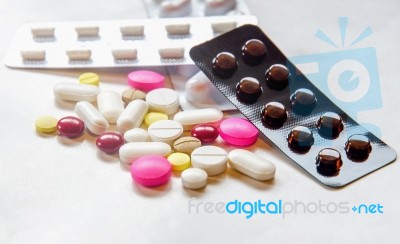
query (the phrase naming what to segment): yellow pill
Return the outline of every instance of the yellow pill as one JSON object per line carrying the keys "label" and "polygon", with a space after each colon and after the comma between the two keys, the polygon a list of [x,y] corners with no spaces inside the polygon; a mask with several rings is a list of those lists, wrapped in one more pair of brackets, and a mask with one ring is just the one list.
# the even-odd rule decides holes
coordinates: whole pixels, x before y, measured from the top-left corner
{"label": "yellow pill", "polygon": [[83,84],[94,85],[98,86],[100,80],[99,76],[95,73],[87,72],[88,73],[84,73],[79,76],[79,83]]}
{"label": "yellow pill", "polygon": [[169,155],[167,159],[170,163],[173,171],[182,171],[190,167],[191,163],[190,156],[184,153],[179,153],[173,153]]}
{"label": "yellow pill", "polygon": [[163,113],[155,112],[151,112],[147,114],[146,113],[144,120],[146,126],[148,127],[153,123],[157,121],[164,120],[168,120],[168,115],[167,115]]}
{"label": "yellow pill", "polygon": [[57,129],[57,127],[58,119],[54,117],[50,116],[41,116],[36,119],[35,124],[36,130],[41,133],[52,133],[56,131]]}

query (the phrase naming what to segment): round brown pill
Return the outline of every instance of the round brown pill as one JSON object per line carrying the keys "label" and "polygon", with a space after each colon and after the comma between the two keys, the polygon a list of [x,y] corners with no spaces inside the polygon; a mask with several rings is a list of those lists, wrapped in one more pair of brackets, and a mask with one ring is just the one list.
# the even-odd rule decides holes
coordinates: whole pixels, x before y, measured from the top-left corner
{"label": "round brown pill", "polygon": [[319,152],[317,157],[316,159],[317,171],[321,174],[325,176],[333,176],[337,175],[343,163],[341,159],[341,155],[340,154],[337,150],[330,148],[325,148]]}
{"label": "round brown pill", "polygon": [[217,55],[213,61],[213,70],[216,75],[221,78],[227,78],[231,77],[236,70],[238,65],[236,57],[231,53],[227,52],[222,52],[218,54]]}
{"label": "round brown pill", "polygon": [[256,65],[260,64],[265,57],[267,51],[264,43],[261,41],[257,39],[251,39],[246,42],[242,48],[242,53],[243,59],[247,64],[252,65]]}
{"label": "round brown pill", "polygon": [[264,125],[270,128],[278,128],[282,126],[287,119],[287,113],[286,109],[284,105],[278,102],[270,102],[265,105],[261,112],[262,121]]}
{"label": "round brown pill", "polygon": [[318,121],[317,120],[317,125],[318,133],[323,137],[329,139],[333,139],[338,137],[341,132],[342,132],[344,127],[342,119],[338,114],[331,112],[327,112],[320,116],[320,117]]}
{"label": "round brown pill", "polygon": [[260,83],[257,79],[250,77],[245,77],[237,84],[236,89],[236,93],[238,100],[244,103],[252,103],[256,102],[259,97],[260,97],[262,93],[262,89]]}
{"label": "round brown pill", "polygon": [[297,152],[303,153],[308,151],[314,143],[314,138],[311,130],[308,128],[304,126],[298,126],[294,128],[293,128],[289,134],[287,138],[288,144],[291,149]]}
{"label": "round brown pill", "polygon": [[279,64],[274,64],[266,71],[265,75],[266,83],[268,87],[274,90],[282,90],[288,85],[289,81],[290,74],[288,69],[286,66]]}
{"label": "round brown pill", "polygon": [[317,100],[315,95],[311,90],[303,88],[297,90],[292,94],[290,98],[292,107],[294,112],[297,114],[302,115],[306,115],[310,114],[312,110],[316,107]]}
{"label": "round brown pill", "polygon": [[356,160],[363,160],[367,158],[372,150],[371,144],[369,139],[366,135],[356,134],[349,137],[347,143],[346,141],[345,149],[347,154],[349,158]]}
{"label": "round brown pill", "polygon": [[180,138],[173,143],[173,147],[176,152],[179,152],[184,153],[189,155],[197,148],[201,147],[201,145],[202,145],[200,140],[194,137],[184,137]]}
{"label": "round brown pill", "polygon": [[127,104],[128,104],[132,101],[138,99],[145,100],[146,96],[146,92],[145,94],[143,91],[132,88],[130,88],[128,89],[123,91],[122,94],[122,100]]}

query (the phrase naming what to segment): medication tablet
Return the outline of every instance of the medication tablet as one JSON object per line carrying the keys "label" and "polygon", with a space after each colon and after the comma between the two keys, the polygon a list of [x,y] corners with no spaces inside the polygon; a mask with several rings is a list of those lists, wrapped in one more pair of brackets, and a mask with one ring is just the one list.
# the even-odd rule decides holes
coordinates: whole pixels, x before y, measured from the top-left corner
{"label": "medication tablet", "polygon": [[132,177],[135,182],[141,185],[148,187],[154,187],[162,185],[167,183],[170,179],[172,171],[171,166],[168,161],[164,158],[160,156],[146,156],[138,159],[133,163],[130,168]]}
{"label": "medication tablet", "polygon": [[194,137],[183,137],[181,138],[180,138],[173,143],[173,147],[175,151],[184,153],[189,155],[197,148],[201,147],[201,145],[202,145],[200,140]]}
{"label": "medication tablet", "polygon": [[139,71],[135,71],[128,74],[128,84],[134,88],[139,89],[145,91],[150,91],[159,88],[164,87],[164,76],[156,72],[145,70],[141,70]]}
{"label": "medication tablet", "polygon": [[112,54],[114,58],[114,59],[119,60],[132,60],[137,59],[137,49],[133,48],[129,49],[116,49],[112,50]]}
{"label": "medication tablet", "polygon": [[203,143],[211,143],[215,141],[219,135],[218,129],[214,126],[209,124],[198,124],[200,125],[196,125],[191,131],[191,134],[192,136],[197,138]]}
{"label": "medication tablet", "polygon": [[121,26],[120,28],[120,32],[125,36],[144,36],[144,26],[142,25],[130,25],[126,26]]}
{"label": "medication tablet", "polygon": [[80,119],[73,116],[69,116],[62,118],[58,121],[57,126],[58,135],[63,136],[70,138],[76,138],[80,136],[84,133],[85,127],[85,126],[84,122]]}
{"label": "medication tablet", "polygon": [[94,85],[98,86],[100,79],[99,75],[95,74],[97,73],[88,72],[86,73],[84,73],[79,76],[79,83],[84,84],[90,85]]}
{"label": "medication tablet", "polygon": [[180,59],[184,57],[184,53],[185,49],[182,47],[168,47],[164,48],[160,48],[159,50],[159,54],[162,59]]}
{"label": "medication tablet", "polygon": [[109,125],[107,121],[95,107],[90,103],[85,101],[81,101],[76,104],[74,111],[77,115],[85,124],[87,129],[92,133],[96,135],[99,135],[105,132],[109,127]]}
{"label": "medication tablet", "polygon": [[181,124],[179,122],[172,120],[159,120],[161,121],[157,121],[150,125],[148,129],[148,133],[150,137],[151,141],[153,141],[164,142],[168,144],[172,144],[176,139],[180,137],[183,132],[183,128]]}
{"label": "medication tablet", "polygon": [[70,49],[72,50],[67,50],[66,53],[70,61],[77,61],[81,60],[82,61],[86,61],[90,59],[91,57],[91,50],[87,49]]}
{"label": "medication tablet", "polygon": [[212,84],[210,80],[206,77],[204,75],[201,71],[187,81],[185,87],[185,98],[190,102],[195,104],[198,103],[205,103],[210,97],[210,88]]}
{"label": "medication tablet", "polygon": [[149,92],[146,96],[146,100],[149,105],[149,109],[150,111],[159,112],[166,113],[164,114],[170,115],[176,113],[179,109],[179,97],[177,92],[171,89],[167,88],[160,88]]}
{"label": "medication tablet", "polygon": [[166,32],[167,30],[168,35],[186,35],[190,34],[190,27],[191,25],[187,23],[188,24],[170,24],[165,26]]}
{"label": "medication tablet", "polygon": [[172,1],[164,1],[161,3],[159,17],[164,18],[180,17],[187,16],[190,14],[191,10],[191,0],[176,0]]}
{"label": "medication tablet", "polygon": [[113,154],[118,152],[120,147],[124,144],[124,140],[122,136],[120,134],[113,132],[106,132],[99,136],[96,140],[96,145],[98,149],[104,152],[109,154]]}
{"label": "medication tablet", "polygon": [[54,86],[53,91],[56,98],[58,99],[77,102],[82,101],[94,102],[97,100],[97,96],[99,93],[99,89],[97,86],[81,84],[71,83],[59,83]]}
{"label": "medication tablet", "polygon": [[217,175],[222,173],[226,170],[228,157],[227,156],[227,152],[223,149],[219,147],[213,146],[203,146],[194,150],[191,155],[191,160],[193,168],[199,168],[204,170],[207,172],[208,176],[212,176]]}
{"label": "medication tablet", "polygon": [[172,170],[175,171],[182,171],[190,167],[190,156],[184,153],[176,152],[178,153],[173,153],[169,155],[167,159],[170,163],[172,166]]}
{"label": "medication tablet", "polygon": [[170,154],[171,153],[171,149],[170,145],[167,144],[162,142],[129,142],[120,147],[119,152],[120,159],[122,163],[130,164],[135,160],[143,156],[156,155],[162,156],[166,156]]}
{"label": "medication tablet", "polygon": [[207,179],[208,175],[207,175],[206,171],[203,170],[199,168],[191,168],[184,170],[181,175],[182,185],[186,188],[195,190],[198,189],[205,187],[207,183]]}
{"label": "medication tablet", "polygon": [[148,127],[155,122],[162,120],[168,120],[168,115],[167,115],[163,113],[155,112],[151,112],[147,114],[146,115],[144,119],[145,125]]}
{"label": "medication tablet", "polygon": [[57,125],[58,119],[54,117],[50,116],[39,116],[35,121],[35,127],[38,132],[43,133],[54,133],[57,129]]}
{"label": "medication tablet", "polygon": [[190,110],[178,112],[179,113],[175,114],[174,119],[175,120],[182,124],[182,125],[187,127],[191,127],[198,124],[212,123],[216,123],[222,119],[223,115],[223,114],[220,110],[213,108],[205,108],[207,109]]}
{"label": "medication tablet", "polygon": [[231,10],[235,9],[237,2],[236,0],[205,0],[205,15],[207,16],[224,15]]}
{"label": "medication tablet", "polygon": [[82,27],[76,27],[75,29],[76,33],[77,31],[78,37],[95,37],[99,35],[99,27],[97,26],[86,26]]}
{"label": "medication tablet", "polygon": [[145,101],[141,100],[135,100],[131,102],[130,102],[125,109],[121,114],[117,120],[117,129],[122,133],[130,129],[140,127],[146,114],[148,111],[148,105]]}
{"label": "medication tablet", "polygon": [[223,33],[227,32],[236,28],[237,24],[236,22],[232,21],[227,21],[225,22],[216,22],[211,24],[212,29],[214,33]]}
{"label": "medication tablet", "polygon": [[220,124],[220,135],[223,140],[227,143],[236,146],[248,146],[252,145],[257,141],[258,135],[258,129],[246,119],[238,118],[230,118],[223,120]]}
{"label": "medication tablet", "polygon": [[124,105],[120,93],[112,91],[101,91],[97,97],[97,103],[99,111],[109,123],[116,123],[118,118],[124,110]]}
{"label": "medication tablet", "polygon": [[23,60],[26,61],[41,61],[45,60],[46,54],[45,50],[22,50],[20,53]]}
{"label": "medication tablet", "polygon": [[252,152],[246,150],[240,149],[236,149],[231,151],[228,155],[229,161],[230,166],[240,172],[248,176],[257,180],[263,181],[272,179],[274,176],[276,168],[272,162],[261,157]]}
{"label": "medication tablet", "polygon": [[146,95],[147,94],[139,90],[132,88],[129,89],[125,90],[122,93],[122,100],[127,104],[128,104],[132,101],[137,99],[144,100],[145,100]]}
{"label": "medication tablet", "polygon": [[145,142],[149,141],[149,136],[147,131],[141,128],[134,128],[129,130],[124,133],[124,138],[126,142]]}
{"label": "medication tablet", "polygon": [[32,29],[31,27],[31,32],[34,38],[47,38],[54,37],[55,28],[53,27],[33,27]]}

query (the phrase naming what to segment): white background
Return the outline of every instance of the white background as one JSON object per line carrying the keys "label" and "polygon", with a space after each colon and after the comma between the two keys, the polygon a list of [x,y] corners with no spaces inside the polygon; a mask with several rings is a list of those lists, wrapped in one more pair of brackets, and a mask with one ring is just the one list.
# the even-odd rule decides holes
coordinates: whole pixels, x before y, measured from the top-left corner
{"label": "white background", "polygon": [[[261,140],[251,149],[277,163],[277,173],[274,182],[261,183],[250,179],[232,170],[220,176],[210,178],[208,186],[200,191],[183,190],[178,173],[167,186],[154,189],[144,189],[133,184],[129,172],[121,166],[117,157],[105,156],[97,151],[93,138],[87,135],[78,140],[70,141],[61,139],[56,136],[39,136],[34,129],[34,120],[38,115],[49,114],[60,117],[72,114],[73,105],[56,103],[51,90],[55,83],[62,81],[74,82],[82,71],[78,70],[59,71],[27,70],[15,70],[0,66],[0,109],[1,113],[0,132],[0,243],[203,243],[207,241],[213,243],[303,243],[338,243],[400,243],[398,191],[400,186],[398,161],[342,189],[332,189],[323,187],[285,157]],[[400,41],[398,29],[400,22],[400,2],[396,0],[386,1],[337,1],[333,2],[313,0],[272,0],[264,1],[248,0],[249,9],[259,18],[260,26],[282,50],[288,56],[334,51],[331,47],[313,36],[318,27],[339,40],[337,17],[349,16],[348,34],[353,38],[367,26],[371,27],[375,33],[356,47],[372,47],[376,49],[383,101],[383,109],[365,112],[359,117],[360,121],[374,123],[381,128],[384,141],[400,152],[400,134],[398,105],[400,101],[399,69]],[[147,16],[141,1],[129,0],[99,1],[2,0],[0,6],[0,59],[3,59],[16,29],[22,24],[29,21],[58,21],[143,18]],[[258,215],[248,220],[242,215],[214,214],[188,214],[188,203],[192,196],[197,198],[194,202],[207,201],[217,202],[238,199],[242,201],[253,201],[259,199],[266,201],[285,201],[322,202],[379,203],[384,206],[384,214],[377,215],[335,214],[291,214],[284,219],[280,216]],[[125,76],[132,69],[109,69],[98,71],[102,79],[102,88],[120,91],[126,88]]]}

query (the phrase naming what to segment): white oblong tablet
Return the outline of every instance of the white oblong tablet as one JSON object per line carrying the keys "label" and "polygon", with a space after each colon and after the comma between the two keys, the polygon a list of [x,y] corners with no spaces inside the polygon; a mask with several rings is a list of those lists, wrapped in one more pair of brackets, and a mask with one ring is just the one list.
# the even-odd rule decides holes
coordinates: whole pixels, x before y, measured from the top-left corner
{"label": "white oblong tablet", "polygon": [[74,83],[59,83],[54,86],[53,91],[56,98],[63,100],[79,102],[80,101],[95,102],[97,99],[97,94],[98,96],[100,90],[98,86],[84,84]]}
{"label": "white oblong tablet", "polygon": [[202,169],[207,172],[208,176],[212,176],[217,175],[222,173],[226,170],[228,157],[227,156],[227,152],[223,149],[219,147],[213,146],[203,146],[194,150],[191,155],[191,162],[193,167]]}
{"label": "white oblong tablet", "polygon": [[159,88],[149,92],[146,96],[146,100],[149,105],[149,110],[153,112],[161,112],[166,114],[169,115],[176,113],[179,109],[179,96],[177,92],[171,89],[167,88]]}
{"label": "white oblong tablet", "polygon": [[121,162],[125,163],[130,164],[135,160],[138,158],[143,156],[154,155],[166,156],[171,153],[171,149],[170,145],[167,144],[162,142],[129,142],[120,147],[119,152],[119,154]]}
{"label": "white oblong tablet", "polygon": [[122,133],[123,133],[130,129],[140,127],[144,119],[144,118],[148,111],[149,106],[148,105],[145,101],[137,99],[130,102],[122,113],[117,120],[117,129]]}
{"label": "white oblong tablet", "polygon": [[236,28],[237,24],[235,21],[222,21],[220,22],[216,22],[211,24],[212,29],[214,33],[223,33],[227,32]]}
{"label": "white oblong tablet", "polygon": [[182,47],[167,47],[165,48],[161,48],[158,50],[159,54],[162,59],[182,59],[184,56],[185,49]]}
{"label": "white oblong tablet", "polygon": [[276,167],[272,162],[261,157],[252,152],[246,150],[240,149],[236,149],[231,151],[228,155],[229,161],[230,166],[240,172],[250,177],[260,181],[270,180],[270,179],[274,178]]}
{"label": "white oblong tablet", "polygon": [[223,117],[223,113],[219,110],[214,108],[205,108],[207,109],[190,110],[182,111],[175,114],[174,119],[180,123],[184,126],[188,127],[193,126],[198,124],[209,123],[216,123],[220,121]]}
{"label": "white oblong tablet", "polygon": [[66,51],[66,55],[67,55],[70,61],[76,61],[80,60],[85,61],[90,59],[92,53],[90,49],[71,49]]}
{"label": "white oblong tablet", "polygon": [[132,60],[137,59],[137,49],[133,48],[129,48],[131,49],[116,49],[112,50],[112,54],[114,58],[114,59],[121,60]]}
{"label": "white oblong tablet", "polygon": [[203,170],[199,168],[190,168],[185,170],[181,173],[182,185],[186,188],[196,190],[194,189],[199,189],[205,187],[207,183],[207,179],[208,175],[207,175],[206,171]]}
{"label": "white oblong tablet", "polygon": [[150,137],[151,141],[165,142],[166,143],[171,145],[176,139],[180,137],[183,132],[183,128],[182,126],[179,122],[172,120],[162,120],[152,123],[148,129],[148,133]]}
{"label": "white oblong tablet", "polygon": [[165,28],[167,32],[168,35],[186,35],[190,34],[190,29],[191,25],[188,23],[184,24],[169,24],[165,26]]}
{"label": "white oblong tablet", "polygon": [[145,142],[149,141],[149,135],[147,131],[141,128],[134,128],[129,130],[124,133],[124,138],[126,142]]}
{"label": "white oblong tablet", "polygon": [[78,37],[94,37],[99,35],[99,27],[97,26],[84,26],[80,27],[76,27],[75,29],[76,33],[77,31]]}
{"label": "white oblong tablet", "polygon": [[109,125],[107,121],[94,106],[90,103],[85,101],[81,101],[76,104],[74,111],[80,119],[84,122],[87,129],[92,133],[96,135],[99,135],[105,132],[106,132],[109,127]]}
{"label": "white oblong tablet", "polygon": [[203,103],[207,101],[210,97],[210,87],[212,84],[211,82],[204,73],[200,71],[200,72],[197,73],[186,82],[185,89],[185,99],[192,103]]}
{"label": "white oblong tablet", "polygon": [[45,50],[22,50],[20,53],[24,61],[41,61],[45,60],[46,54]]}
{"label": "white oblong tablet", "polygon": [[205,3],[205,12],[204,12],[206,16],[224,15],[231,10],[233,10],[236,6],[237,1],[235,0],[206,0]]}
{"label": "white oblong tablet", "polygon": [[120,29],[121,34],[125,36],[144,36],[144,26],[142,25],[128,25],[124,26],[121,26]]}
{"label": "white oblong tablet", "polygon": [[31,32],[33,36],[33,37],[38,38],[45,37],[47,38],[54,37],[55,29],[54,27],[33,27],[31,28]]}
{"label": "white oblong tablet", "polygon": [[121,94],[117,92],[113,91],[103,91],[98,94],[97,99],[97,103],[99,111],[105,118],[109,123],[116,123],[117,120],[121,114],[124,110],[124,103],[123,103]]}
{"label": "white oblong tablet", "polygon": [[182,17],[190,15],[191,9],[191,0],[176,0],[172,1],[164,1],[161,3],[159,17],[169,18],[174,17]]}

